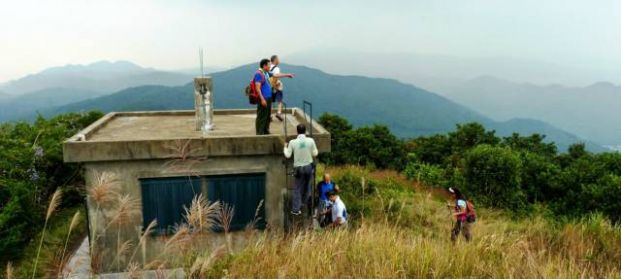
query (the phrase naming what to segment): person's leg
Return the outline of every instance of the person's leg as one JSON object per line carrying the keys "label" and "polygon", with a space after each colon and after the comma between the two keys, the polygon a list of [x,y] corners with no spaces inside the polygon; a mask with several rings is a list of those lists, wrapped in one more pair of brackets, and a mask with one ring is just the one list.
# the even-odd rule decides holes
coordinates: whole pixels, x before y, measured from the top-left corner
{"label": "person's leg", "polygon": [[278,115],[282,114],[283,104],[283,98],[284,92],[282,91],[278,91],[276,97],[276,99],[278,103],[278,112],[277,110]]}
{"label": "person's leg", "polygon": [[311,205],[310,203],[311,195],[311,189],[312,187],[311,183],[312,181],[313,169],[311,165],[308,165],[303,168],[304,183],[303,194],[303,201],[304,205],[307,205],[310,209]]}
{"label": "person's leg", "polygon": [[302,193],[301,192],[303,188],[303,181],[301,173],[298,171],[296,171],[292,201],[292,212],[296,212],[300,211],[301,207],[301,197]]}
{"label": "person's leg", "polygon": [[326,202],[322,200],[319,200],[317,207],[317,218],[320,225],[321,226],[323,227],[324,222],[325,218],[326,204]]}
{"label": "person's leg", "polygon": [[270,108],[271,102],[266,100],[267,102],[267,107],[265,107],[260,104],[258,104],[257,111],[257,122],[256,126],[257,131],[257,135],[262,135],[269,134],[269,128]]}
{"label": "person's leg", "polygon": [[460,233],[462,225],[461,226],[461,221],[456,221],[452,230],[451,231],[451,240],[454,244],[455,243]]}
{"label": "person's leg", "polygon": [[260,101],[257,105],[257,110],[255,123],[256,135],[258,135],[262,134],[263,130],[262,123],[262,107],[260,103]]}
{"label": "person's leg", "polygon": [[467,242],[468,240],[468,242],[472,239],[471,230],[472,223],[465,222],[465,224],[463,226],[463,235]]}
{"label": "person's leg", "polygon": [[269,128],[270,128],[271,116],[272,103],[271,100],[266,100],[267,102],[267,107],[265,107],[265,114],[264,119],[265,123],[264,134],[266,134],[266,135],[270,133]]}

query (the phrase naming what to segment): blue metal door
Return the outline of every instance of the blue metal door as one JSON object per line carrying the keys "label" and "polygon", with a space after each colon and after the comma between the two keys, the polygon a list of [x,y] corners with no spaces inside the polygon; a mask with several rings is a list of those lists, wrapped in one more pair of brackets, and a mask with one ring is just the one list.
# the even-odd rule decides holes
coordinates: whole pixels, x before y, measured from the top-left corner
{"label": "blue metal door", "polygon": [[184,206],[189,208],[193,198],[201,193],[201,181],[200,177],[172,177],[168,178],[157,178],[141,179],[143,215],[143,228],[145,228],[154,220],[158,221],[153,233],[160,234],[166,234],[171,233],[176,225],[184,222]]}
{"label": "blue metal door", "polygon": [[265,174],[244,174],[242,175],[231,175],[213,176],[207,177],[207,196],[210,201],[218,201],[228,204],[234,208],[234,213],[231,225],[231,230],[239,230],[243,229],[254,221],[256,221],[255,228],[264,229],[266,224],[265,219],[264,203],[259,209],[259,206],[265,198]]}

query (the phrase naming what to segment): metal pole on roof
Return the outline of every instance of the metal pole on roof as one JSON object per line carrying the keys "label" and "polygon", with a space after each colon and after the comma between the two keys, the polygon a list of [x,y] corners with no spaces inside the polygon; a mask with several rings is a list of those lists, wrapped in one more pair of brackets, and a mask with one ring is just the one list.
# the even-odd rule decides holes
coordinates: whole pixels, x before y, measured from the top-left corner
{"label": "metal pole on roof", "polygon": [[203,61],[204,63],[203,56],[203,51],[202,47],[199,47],[199,57],[200,63],[201,77],[204,78],[204,65]]}

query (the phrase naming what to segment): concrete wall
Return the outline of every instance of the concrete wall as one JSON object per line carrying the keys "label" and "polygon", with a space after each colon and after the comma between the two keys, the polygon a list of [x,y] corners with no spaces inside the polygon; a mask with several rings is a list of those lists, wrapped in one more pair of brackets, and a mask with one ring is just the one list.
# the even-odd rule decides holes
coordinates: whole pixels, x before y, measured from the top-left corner
{"label": "concrete wall", "polygon": [[[97,184],[97,176],[106,172],[112,174],[119,181],[120,195],[127,195],[138,200],[142,204],[139,178],[172,177],[198,175],[202,176],[228,174],[257,173],[265,173],[266,189],[264,205],[267,225],[274,228],[282,228],[284,223],[284,212],[283,197],[287,191],[283,157],[276,155],[261,156],[213,157],[202,160],[193,159],[184,161],[158,160],[149,160],[94,162],[84,163],[87,193],[92,194],[93,187]],[[118,203],[118,198],[108,204],[98,204],[91,197],[87,201],[92,244],[94,263],[100,263],[101,270],[105,272],[122,271],[134,253],[133,262],[143,264],[166,258],[170,255],[160,255],[164,250],[165,237],[148,237],[144,248],[138,247],[139,239],[143,224],[142,213],[142,207],[139,214],[130,215],[128,220],[121,225],[110,223],[117,211]],[[216,242],[221,241],[220,236],[211,236],[204,239],[198,239],[191,245],[204,245],[208,247]],[[127,254],[118,255],[118,246],[127,241],[131,241],[132,247]]]}

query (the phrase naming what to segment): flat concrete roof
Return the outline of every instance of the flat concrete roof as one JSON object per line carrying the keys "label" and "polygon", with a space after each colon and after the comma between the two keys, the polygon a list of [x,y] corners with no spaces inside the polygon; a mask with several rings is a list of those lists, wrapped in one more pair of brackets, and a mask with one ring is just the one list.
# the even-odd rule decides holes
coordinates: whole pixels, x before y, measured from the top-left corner
{"label": "flat concrete roof", "polygon": [[228,156],[282,154],[282,149],[285,138],[285,124],[287,141],[295,137],[295,127],[300,123],[306,124],[307,128],[313,127],[312,134],[316,141],[320,152],[330,152],[330,134],[320,125],[298,108],[287,109],[286,121],[282,122],[274,118],[270,128],[270,135],[255,136],[255,126],[256,110],[214,110],[214,129],[205,134],[201,131],[196,131],[195,111],[114,112],[109,113],[91,125],[69,139],[64,144],[64,162],[82,162],[127,160],[166,159],[174,158],[178,155],[171,151],[171,146],[187,144],[199,156]]}

